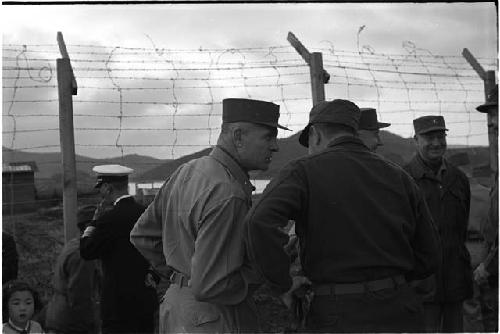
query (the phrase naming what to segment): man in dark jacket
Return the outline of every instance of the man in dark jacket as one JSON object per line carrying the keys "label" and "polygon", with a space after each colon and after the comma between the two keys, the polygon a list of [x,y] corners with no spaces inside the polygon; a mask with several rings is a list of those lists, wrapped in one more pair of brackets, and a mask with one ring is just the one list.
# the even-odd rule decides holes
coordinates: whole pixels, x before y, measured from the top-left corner
{"label": "man in dark jacket", "polygon": [[467,176],[443,157],[447,148],[445,119],[441,116],[424,116],[413,120],[417,153],[405,168],[415,180],[423,192],[432,216],[440,235],[442,254],[442,262],[434,278],[429,279],[421,284],[429,286],[433,292],[424,297],[424,308],[426,319],[426,330],[433,332],[463,332],[463,301],[472,296],[472,272],[469,252],[465,245],[470,207],[470,186]]}
{"label": "man in dark jacket", "polygon": [[[354,103],[344,100],[334,100],[330,102],[321,102],[312,108],[309,123],[300,136],[299,142],[309,148],[309,156],[290,162],[266,188],[260,200],[247,215],[248,246],[250,257],[271,286],[286,297],[303,283],[309,281],[314,294],[305,323],[306,330],[325,332],[411,332],[422,330],[423,314],[421,302],[406,281],[426,277],[434,272],[437,265],[437,245],[436,234],[423,198],[414,180],[398,166],[371,152],[356,136],[360,111]],[[303,271],[306,277],[290,277],[290,259],[283,247],[289,239],[283,230],[290,218],[296,221],[295,230],[300,242],[300,256]]]}
{"label": "man in dark jacket", "polygon": [[98,180],[96,185],[103,197],[103,201],[99,205],[92,223],[85,231],[80,240],[80,251],[82,258],[89,260],[100,259],[103,273],[101,300],[102,333],[154,333],[154,312],[157,305],[155,288],[145,286],[145,280],[148,272],[149,264],[129,241],[130,232],[139,217],[145,209],[142,205],[136,203],[133,197],[128,194],[128,176],[133,169],[117,165],[94,166],[94,171],[98,173]]}

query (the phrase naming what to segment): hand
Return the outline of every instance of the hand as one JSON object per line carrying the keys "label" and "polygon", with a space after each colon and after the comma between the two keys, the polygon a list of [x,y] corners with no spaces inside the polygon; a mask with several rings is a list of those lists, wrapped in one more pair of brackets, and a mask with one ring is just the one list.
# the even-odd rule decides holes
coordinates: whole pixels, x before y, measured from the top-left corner
{"label": "hand", "polygon": [[487,280],[490,274],[489,273],[486,269],[484,265],[484,263],[480,263],[476,269],[474,270],[473,275],[474,279],[477,284],[482,284],[487,283]]}
{"label": "hand", "polygon": [[304,276],[294,276],[292,279],[292,286],[289,291],[286,292],[280,296],[281,299],[285,305],[288,309],[293,310],[293,306],[294,298],[293,293],[297,290],[304,285],[310,285],[312,284],[310,280],[306,277]]}
{"label": "hand", "polygon": [[97,221],[104,213],[108,211],[113,207],[112,203],[110,203],[105,199],[103,199],[97,206],[96,210],[92,219],[93,221]]}

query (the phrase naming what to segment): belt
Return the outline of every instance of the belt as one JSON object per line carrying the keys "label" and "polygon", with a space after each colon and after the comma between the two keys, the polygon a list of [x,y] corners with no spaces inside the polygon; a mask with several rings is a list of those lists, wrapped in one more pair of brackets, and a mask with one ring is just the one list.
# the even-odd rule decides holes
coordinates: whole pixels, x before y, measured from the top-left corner
{"label": "belt", "polygon": [[173,272],[170,277],[169,280],[171,284],[176,284],[180,286],[181,287],[187,287],[189,279],[181,273],[179,272],[173,271]]}
{"label": "belt", "polygon": [[383,279],[354,283],[337,283],[313,285],[312,289],[315,295],[319,296],[326,295],[334,295],[357,294],[361,294],[370,291],[377,291],[385,289],[397,288],[397,287],[406,283],[405,278],[401,275],[397,275],[399,276],[390,277]]}

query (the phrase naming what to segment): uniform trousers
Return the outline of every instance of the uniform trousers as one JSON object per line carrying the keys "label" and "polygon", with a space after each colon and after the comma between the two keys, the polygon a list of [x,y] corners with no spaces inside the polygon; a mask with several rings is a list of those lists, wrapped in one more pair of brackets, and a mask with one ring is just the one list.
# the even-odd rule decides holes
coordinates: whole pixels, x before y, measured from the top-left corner
{"label": "uniform trousers", "polygon": [[168,289],[161,304],[159,313],[160,317],[159,321],[160,333],[164,334],[169,333],[228,333],[239,332],[256,333],[260,331],[260,327],[256,307],[251,297],[236,305],[224,305],[198,301],[194,296],[191,287],[181,287],[177,284],[172,284]]}
{"label": "uniform trousers", "polygon": [[407,283],[396,288],[385,289],[377,291],[370,291],[360,294],[328,295],[314,296],[306,322],[306,332],[358,332],[423,332],[423,308],[421,299]]}

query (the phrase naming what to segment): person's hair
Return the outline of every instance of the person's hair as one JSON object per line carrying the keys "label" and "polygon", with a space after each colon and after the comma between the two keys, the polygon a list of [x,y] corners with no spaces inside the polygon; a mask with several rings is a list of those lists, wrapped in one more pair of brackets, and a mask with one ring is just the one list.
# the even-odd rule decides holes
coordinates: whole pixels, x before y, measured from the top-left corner
{"label": "person's hair", "polygon": [[2,295],[3,300],[2,307],[3,305],[2,314],[2,322],[4,323],[8,321],[9,317],[9,300],[14,293],[20,291],[28,291],[32,294],[34,302],[34,314],[41,310],[42,306],[41,300],[37,291],[33,288],[27,283],[23,281],[19,280],[12,280],[7,282],[3,286],[3,297]]}
{"label": "person's hair", "polygon": [[326,136],[329,137],[340,134],[348,134],[353,136],[356,135],[357,131],[351,127],[343,124],[331,123],[316,123],[312,125],[319,131]]}
{"label": "person's hair", "polygon": [[249,130],[250,126],[248,126],[252,123],[246,122],[235,122],[231,123],[222,123],[221,128],[221,134],[224,135],[231,134],[234,129],[238,127],[242,130],[242,133],[246,133]]}

